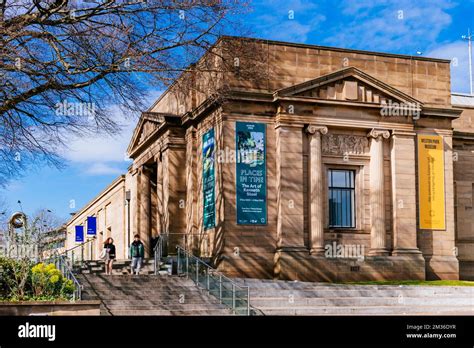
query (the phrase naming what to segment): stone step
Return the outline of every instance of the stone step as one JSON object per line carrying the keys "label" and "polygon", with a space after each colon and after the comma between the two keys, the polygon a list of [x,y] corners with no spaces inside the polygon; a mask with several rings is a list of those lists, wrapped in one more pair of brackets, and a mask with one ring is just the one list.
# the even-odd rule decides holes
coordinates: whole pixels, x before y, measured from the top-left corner
{"label": "stone step", "polygon": [[[167,304],[150,306],[146,306],[119,304],[112,304],[106,303],[104,304],[110,311],[121,310],[139,310],[143,311],[148,310],[166,310],[175,311],[200,310],[204,311],[209,308],[209,303],[203,303],[181,304]],[[221,308],[225,310],[224,306]]]}
{"label": "stone step", "polygon": [[197,300],[207,301],[208,297],[206,294],[202,294],[197,292],[190,292],[180,291],[175,293],[176,292],[165,294],[143,294],[139,295],[135,294],[120,294],[94,293],[87,292],[83,294],[83,299],[102,299],[103,301],[116,300],[125,301],[133,299],[144,301],[148,300],[149,301],[178,302],[177,301],[184,296],[186,300],[196,299]]}
{"label": "stone step", "polygon": [[177,305],[175,306],[194,305],[198,305],[206,303],[212,303],[216,302],[212,299],[204,297],[187,297],[185,296],[183,300],[184,302],[180,304],[181,297],[175,297],[170,300],[164,299],[135,299],[131,300],[123,299],[109,299],[103,301],[109,306],[122,306],[139,307],[143,307],[170,306]]}
{"label": "stone step", "polygon": [[[165,284],[161,284],[157,282],[155,283],[141,283],[133,284],[129,282],[125,283],[120,283],[117,282],[108,284],[100,283],[88,283],[96,289],[107,289],[114,288],[118,289],[141,290],[139,289],[150,290],[164,288],[172,288],[176,283]],[[180,286],[185,287],[193,287],[195,284],[179,284]]]}
{"label": "stone step", "polygon": [[437,290],[402,289],[386,290],[363,290],[341,289],[328,290],[326,289],[300,290],[282,289],[250,289],[250,297],[287,297],[291,296],[296,297],[370,297],[396,297],[401,296],[426,298],[427,297],[440,297],[458,296],[458,295],[467,297],[470,296],[474,297],[474,293],[464,292],[460,292]]}
{"label": "stone step", "polygon": [[[90,261],[85,261],[81,264],[76,264],[73,269],[75,273],[84,274],[105,274],[105,262],[102,260],[94,260]],[[131,274],[131,260],[116,260],[113,264],[112,274],[117,275],[127,274]],[[154,259],[146,259],[142,262],[142,266],[140,272],[141,275],[150,275],[154,274]],[[164,273],[166,273],[167,267],[171,267],[162,262],[160,264],[160,270]]]}
{"label": "stone step", "polygon": [[155,309],[151,310],[132,310],[134,309],[126,310],[113,310],[111,315],[122,316],[226,316],[233,315],[230,310],[215,309],[211,309],[207,308],[206,310],[188,310],[184,311],[178,310],[159,310]]}
{"label": "stone step", "polygon": [[[96,275],[105,274],[103,270],[99,271],[95,271],[85,270],[86,271],[77,272],[75,273],[85,274]],[[131,273],[130,271],[122,270],[124,271],[117,270],[113,270],[112,273],[114,275],[131,275]],[[140,272],[140,275],[154,275],[154,271],[142,271],[144,272]]]}
{"label": "stone step", "polygon": [[362,297],[356,297],[310,298],[290,298],[286,297],[278,298],[271,297],[267,298],[251,298],[251,304],[258,308],[278,307],[317,306],[333,306],[337,307],[366,306],[398,306],[409,305],[415,307],[420,305],[425,306],[431,305],[434,306],[470,306],[474,315],[474,300],[472,297],[456,298],[447,297],[441,298],[425,298],[421,299],[417,297],[378,297],[374,298]]}
{"label": "stone step", "polygon": [[474,287],[450,286],[372,285],[338,284],[265,280],[240,278],[236,280],[239,284],[250,287],[250,303],[256,314],[271,315],[474,315]]}
{"label": "stone step", "polygon": [[[186,282],[190,284],[195,284],[190,280],[183,279],[181,282],[176,280],[171,277],[163,276],[148,276],[144,277],[144,275],[113,275],[111,276],[103,276],[105,277],[98,276],[94,279],[89,279],[88,282],[95,285],[121,284],[179,284],[183,284]],[[167,278],[166,280],[162,278]]]}
{"label": "stone step", "polygon": [[[113,276],[79,274],[78,279],[83,286],[83,298],[101,300],[101,315],[226,315],[233,314],[227,308],[216,299],[197,287],[190,279],[174,276],[149,276],[143,275],[137,276],[123,275]],[[185,300],[181,304],[180,300]]]}
{"label": "stone step", "polygon": [[472,309],[467,308],[463,306],[435,307],[431,306],[419,306],[415,307],[411,306],[398,306],[344,307],[336,307],[332,306],[328,307],[314,307],[303,306],[299,307],[288,308],[276,307],[269,307],[260,309],[267,315],[424,315],[473,315]]}
{"label": "stone step", "polygon": [[417,285],[367,285],[343,284],[308,282],[288,281],[256,279],[250,279],[234,278],[233,280],[240,285],[249,286],[251,290],[270,289],[306,290],[318,289],[319,290],[337,290],[341,289],[350,290],[397,290],[416,289],[442,292],[446,291],[450,292],[454,291],[458,293],[461,292],[469,293],[474,295],[474,286],[439,286],[431,285],[433,286],[425,285],[421,286]]}
{"label": "stone step", "polygon": [[192,291],[177,288],[179,289],[163,292],[157,292],[149,291],[145,292],[123,291],[109,291],[111,292],[103,291],[98,291],[87,289],[84,291],[84,295],[92,297],[110,298],[125,299],[133,298],[142,299],[173,299],[183,295],[186,296],[202,296],[206,298],[207,294],[202,293],[198,290]]}

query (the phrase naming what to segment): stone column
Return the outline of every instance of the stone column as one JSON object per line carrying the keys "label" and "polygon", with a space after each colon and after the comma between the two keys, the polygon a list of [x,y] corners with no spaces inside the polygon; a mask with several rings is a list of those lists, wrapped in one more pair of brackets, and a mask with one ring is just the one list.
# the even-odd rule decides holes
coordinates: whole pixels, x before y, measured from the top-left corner
{"label": "stone column", "polygon": [[417,244],[417,218],[416,214],[417,210],[416,201],[417,194],[416,189],[416,173],[415,166],[416,160],[415,133],[407,131],[393,131],[391,139],[391,169],[393,220],[393,240],[394,246],[392,256],[396,256],[408,254],[420,254]]}
{"label": "stone column", "polygon": [[370,147],[370,195],[371,217],[371,248],[368,255],[387,255],[386,242],[385,217],[385,198],[384,175],[384,139],[388,139],[390,136],[390,132],[385,130],[372,129],[367,136],[372,139]]}
{"label": "stone column", "polygon": [[318,126],[310,125],[306,128],[306,132],[309,136],[309,159],[308,163],[309,191],[309,201],[310,223],[309,235],[310,241],[310,250],[311,254],[322,256],[324,253],[324,205],[323,196],[324,184],[323,179],[321,134],[327,134],[329,128]]}
{"label": "stone column", "polygon": [[161,235],[162,233],[163,228],[162,224],[163,206],[163,171],[161,159],[161,155],[157,155],[155,159],[157,166],[157,188],[156,186],[157,194],[157,210],[156,208],[157,220],[157,235]]}
{"label": "stone column", "polygon": [[139,179],[140,201],[139,205],[140,207],[139,212],[140,216],[139,223],[139,230],[140,238],[144,245],[145,251],[145,257],[150,257],[150,233],[151,229],[150,222],[151,199],[150,190],[150,171],[144,167],[140,167]]}
{"label": "stone column", "polygon": [[298,252],[307,253],[307,245],[305,245],[304,232],[304,195],[307,193],[304,191],[303,142],[306,136],[302,125],[286,125],[279,124],[275,127],[276,145],[276,181],[277,203],[277,249],[287,252]]}

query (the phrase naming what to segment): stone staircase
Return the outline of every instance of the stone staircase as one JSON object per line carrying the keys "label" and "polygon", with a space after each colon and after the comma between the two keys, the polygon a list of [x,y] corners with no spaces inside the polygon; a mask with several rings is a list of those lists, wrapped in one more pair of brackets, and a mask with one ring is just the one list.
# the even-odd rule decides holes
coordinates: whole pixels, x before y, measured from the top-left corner
{"label": "stone staircase", "polygon": [[78,274],[78,280],[83,286],[83,300],[101,300],[101,315],[112,315],[116,316],[125,315],[131,316],[158,315],[178,315],[182,316],[201,315],[205,316],[216,315],[232,315],[231,311],[205,292],[197,288],[191,280],[176,276],[166,276],[117,274],[119,270],[118,268],[113,275],[97,274],[93,272]]}
{"label": "stone staircase", "polygon": [[[85,261],[80,265],[74,267],[74,272],[84,274],[105,274],[105,265],[103,260],[88,260],[90,261]],[[115,260],[113,264],[113,268],[112,275],[131,275],[131,260]],[[154,259],[144,259],[142,265],[140,272],[141,275],[150,275],[154,274]],[[166,269],[166,265],[162,263],[160,272],[163,274],[167,273]]]}
{"label": "stone staircase", "polygon": [[474,287],[426,286],[359,285],[353,285],[284,281],[263,280],[255,279],[235,279],[240,285],[250,286],[250,303],[254,313],[262,315],[470,315],[474,315]]}

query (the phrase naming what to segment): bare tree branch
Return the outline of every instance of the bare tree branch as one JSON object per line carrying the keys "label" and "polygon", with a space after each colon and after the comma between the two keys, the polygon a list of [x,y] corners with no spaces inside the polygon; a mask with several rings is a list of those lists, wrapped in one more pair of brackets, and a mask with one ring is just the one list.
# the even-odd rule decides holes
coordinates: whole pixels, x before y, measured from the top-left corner
{"label": "bare tree branch", "polygon": [[[57,148],[65,145],[65,137],[71,134],[83,135],[98,132],[113,134],[120,130],[110,113],[111,105],[118,105],[132,115],[144,110],[144,96],[150,91],[167,87],[181,75],[189,73],[189,66],[216,79],[224,69],[234,69],[229,58],[255,53],[249,52],[237,52],[222,54],[221,50],[211,49],[219,36],[225,34],[239,26],[233,19],[248,8],[245,0],[197,0],[191,1],[131,0],[0,0],[0,159],[0,187],[11,176],[25,168],[27,163],[45,160],[49,163],[58,164]],[[208,94],[211,82],[207,77],[207,87],[201,84],[187,85],[181,80],[183,88],[202,88]],[[220,60],[219,65],[212,59],[199,59],[208,50]]]}

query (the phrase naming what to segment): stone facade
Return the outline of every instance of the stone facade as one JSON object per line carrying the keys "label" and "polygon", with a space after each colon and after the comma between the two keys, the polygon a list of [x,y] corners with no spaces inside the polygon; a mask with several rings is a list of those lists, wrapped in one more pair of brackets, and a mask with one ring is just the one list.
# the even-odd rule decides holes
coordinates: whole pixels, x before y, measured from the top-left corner
{"label": "stone facade", "polygon": [[463,109],[461,117],[453,122],[454,133],[453,138],[453,149],[455,196],[456,230],[456,245],[460,267],[460,279],[474,279],[474,219],[473,215],[474,197],[474,96],[458,95],[453,95],[453,107]]}
{"label": "stone facade", "polygon": [[[81,244],[75,242],[75,226],[79,225],[84,226],[84,238],[85,244],[74,249],[74,260],[80,260],[82,259],[87,260],[98,259],[101,251],[103,243],[108,237],[112,237],[116,246],[118,257],[123,258],[127,257],[127,247],[129,240],[126,231],[126,218],[127,214],[126,210],[125,189],[125,174],[119,177],[102,192],[71,218],[67,223],[66,244],[66,249],[68,250]],[[93,216],[97,218],[97,234],[95,240],[86,233],[88,216]],[[69,252],[69,256],[73,255]]]}
{"label": "stone facade", "polygon": [[[258,82],[240,77],[238,71],[223,73],[215,84],[226,89],[225,99],[218,99],[210,92],[183,92],[178,82],[170,87],[148,111],[143,113],[132,138],[128,152],[133,161],[128,173],[70,221],[68,230],[99,210],[109,199],[116,200],[117,240],[125,244],[129,235],[140,234],[151,256],[154,236],[167,235],[170,254],[178,244],[211,261],[221,270],[231,276],[327,281],[375,279],[457,279],[461,276],[472,277],[474,224],[471,216],[473,183],[472,170],[472,133],[465,135],[455,130],[473,114],[464,108],[451,106],[449,61],[276,42],[224,37],[215,44],[217,51],[229,41],[238,40],[265,55],[266,78]],[[236,215],[236,144],[236,123],[240,121],[263,123],[266,130],[266,198],[267,220],[264,225],[238,225]],[[444,147],[445,230],[419,229],[418,203],[417,137],[424,134],[442,136]],[[330,227],[328,176],[329,170],[346,170],[354,173],[353,226],[345,228]],[[211,129],[215,132],[215,227],[204,231],[203,224],[202,135]],[[359,246],[359,257],[328,257],[327,250],[332,245]],[[393,105],[414,105],[409,114],[394,113]],[[127,257],[124,244],[118,244],[118,258]],[[129,212],[125,208],[126,191],[130,191]],[[205,76],[193,77],[196,84],[207,81]]]}

